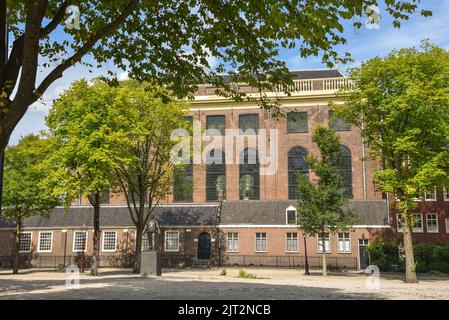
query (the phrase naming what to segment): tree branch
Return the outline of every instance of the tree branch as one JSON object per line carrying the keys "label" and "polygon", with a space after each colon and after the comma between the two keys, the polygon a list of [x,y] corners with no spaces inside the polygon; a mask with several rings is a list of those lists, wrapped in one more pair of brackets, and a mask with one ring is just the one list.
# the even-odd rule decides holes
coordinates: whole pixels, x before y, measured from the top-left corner
{"label": "tree branch", "polygon": [[134,10],[137,6],[139,0],[131,0],[125,9],[120,15],[120,16],[93,36],[73,55],[58,66],[51,72],[46,77],[35,91],[34,94],[35,101],[41,96],[54,81],[61,77],[63,72],[70,67],[81,60],[82,57],[90,51],[99,40],[105,37],[115,31],[123,24],[125,20]]}
{"label": "tree branch", "polygon": [[58,10],[53,18],[45,27],[41,29],[40,38],[44,38],[48,36],[61,22],[64,18],[67,7],[70,5],[70,1],[65,1]]}

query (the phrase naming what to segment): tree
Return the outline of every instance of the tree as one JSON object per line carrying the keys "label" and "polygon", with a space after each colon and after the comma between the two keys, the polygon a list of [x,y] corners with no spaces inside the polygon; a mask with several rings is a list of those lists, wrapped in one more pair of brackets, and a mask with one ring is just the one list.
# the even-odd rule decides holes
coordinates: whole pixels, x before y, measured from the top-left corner
{"label": "tree", "polygon": [[[136,228],[135,263],[132,270],[136,273],[140,272],[140,262],[142,242],[142,236],[148,223],[153,217],[153,209],[171,193],[175,175],[182,173],[183,165],[176,163],[172,157],[172,151],[179,140],[172,138],[172,131],[178,128],[183,128],[188,130],[191,125],[186,119],[189,105],[185,102],[174,100],[165,88],[149,83],[139,84],[133,81],[118,85],[116,97],[113,102],[109,116],[110,126],[114,130],[109,137],[111,155],[111,159],[114,163],[114,173],[121,190],[125,197],[130,216]],[[190,160],[190,151],[188,146],[185,157]]]}
{"label": "tree", "polygon": [[[168,84],[177,95],[184,96],[193,89],[197,83],[206,81],[224,85],[224,78],[214,76],[232,69],[231,78],[238,82],[248,82],[261,90],[277,84],[289,83],[288,69],[277,57],[280,48],[292,49],[298,46],[301,57],[321,55],[324,62],[347,61],[350,55],[338,55],[336,47],[347,42],[342,35],[344,20],[353,21],[354,27],[359,28],[363,25],[361,19],[368,7],[377,4],[378,0],[348,1],[327,0],[318,2],[308,1],[219,1],[203,0],[185,1],[169,0],[161,2],[149,0],[120,0],[112,1],[84,0],[35,0],[17,1],[8,0],[0,2],[0,153],[4,150],[12,132],[31,104],[37,101],[57,79],[61,78],[68,69],[78,63],[90,66],[111,62],[118,68],[128,70],[139,79],[158,78],[160,82]],[[394,19],[394,26],[399,27],[400,21],[406,19],[417,10],[419,0],[387,0],[386,5],[387,11]],[[5,39],[8,25],[13,39],[9,57],[6,56]],[[215,58],[220,64],[212,72],[211,63]],[[422,15],[430,15],[429,11],[421,11]],[[43,75],[42,81],[37,76],[41,71]],[[236,93],[235,98],[242,97]]]}
{"label": "tree", "polygon": [[47,173],[41,163],[50,149],[50,144],[48,140],[42,139],[36,135],[28,135],[21,139],[17,145],[8,147],[5,153],[5,171],[4,178],[5,182],[4,189],[4,214],[7,219],[15,222],[15,238],[13,264],[13,273],[18,273],[19,267],[20,234],[23,220],[28,217],[39,214],[42,215],[47,215],[51,209],[60,203],[59,198],[54,196],[50,191],[43,186],[41,182]]}
{"label": "tree", "polygon": [[344,93],[346,97],[346,105],[335,108],[336,113],[360,128],[366,143],[370,148],[372,157],[380,160],[381,168],[374,175],[381,191],[392,195],[393,202],[403,221],[403,238],[406,260],[406,270],[405,281],[409,283],[417,282],[413,250],[412,226],[413,227],[412,213],[416,205],[413,199],[419,197],[427,188],[441,185],[444,180],[448,180],[449,172],[448,167],[449,153],[447,149],[449,138],[449,52],[434,46],[425,41],[421,48],[413,48],[394,51],[384,58],[377,57],[365,62],[359,67],[351,70],[351,77],[354,81],[354,89]]}
{"label": "tree", "polygon": [[91,275],[97,275],[100,234],[100,216],[101,192],[110,187],[113,182],[113,163],[111,159],[108,137],[111,133],[108,123],[109,107],[113,99],[113,91],[108,84],[99,81],[89,84],[85,79],[72,84],[71,88],[63,93],[60,99],[55,102],[46,120],[50,136],[54,141],[54,150],[46,160],[48,166],[54,168],[46,180],[47,185],[54,190],[54,194],[65,194],[65,206],[69,206],[73,201],[77,200],[82,196],[87,197],[94,210],[93,221],[94,230],[93,243],[93,254],[91,266]]}
{"label": "tree", "polygon": [[316,179],[310,180],[308,176],[303,174],[297,174],[299,200],[297,205],[298,219],[298,224],[305,234],[311,236],[317,236],[321,239],[319,243],[322,253],[323,276],[327,275],[325,239],[328,234],[334,233],[347,230],[355,221],[354,213],[346,207],[348,199],[344,187],[344,180],[342,175],[334,165],[341,159],[340,148],[340,140],[335,132],[323,126],[318,126],[313,130],[312,141],[317,145],[320,152],[320,157],[309,155],[306,160],[310,169],[316,176]]}

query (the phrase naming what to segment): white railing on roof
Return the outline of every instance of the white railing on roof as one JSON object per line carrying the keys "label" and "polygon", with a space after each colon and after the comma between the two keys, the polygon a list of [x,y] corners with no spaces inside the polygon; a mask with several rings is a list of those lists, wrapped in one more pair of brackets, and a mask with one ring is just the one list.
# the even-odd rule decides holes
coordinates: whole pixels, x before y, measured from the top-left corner
{"label": "white railing on roof", "polygon": [[351,89],[353,85],[353,81],[348,78],[342,77],[337,78],[316,79],[300,80],[293,80],[293,85],[286,86],[280,85],[275,88],[276,92],[283,92],[288,91],[292,93],[310,92],[317,91],[329,91],[334,92],[344,88]]}

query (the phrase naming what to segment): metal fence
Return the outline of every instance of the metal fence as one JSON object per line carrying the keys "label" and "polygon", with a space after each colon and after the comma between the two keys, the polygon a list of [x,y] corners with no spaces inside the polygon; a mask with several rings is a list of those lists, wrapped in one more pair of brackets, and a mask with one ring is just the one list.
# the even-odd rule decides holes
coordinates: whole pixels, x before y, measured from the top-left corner
{"label": "metal fence", "polygon": [[[305,257],[297,255],[281,256],[251,255],[231,255],[225,258],[225,264],[229,266],[262,266],[285,267],[304,267],[305,263]],[[358,269],[357,257],[336,257],[326,256],[326,264],[329,269],[334,269],[338,270],[345,269]],[[322,268],[322,256],[310,256],[308,259],[309,267],[314,268]]]}

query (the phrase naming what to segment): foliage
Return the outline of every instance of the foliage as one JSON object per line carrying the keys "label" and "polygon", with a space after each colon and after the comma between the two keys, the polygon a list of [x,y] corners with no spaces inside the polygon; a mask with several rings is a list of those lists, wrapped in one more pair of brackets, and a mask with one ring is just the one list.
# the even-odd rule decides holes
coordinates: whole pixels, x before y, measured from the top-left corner
{"label": "foliage", "polygon": [[[6,62],[0,60],[0,86],[4,91],[0,99],[0,151],[5,149],[10,134],[29,106],[42,96],[53,82],[63,76],[64,72],[77,63],[93,66],[110,63],[116,68],[129,70],[132,76],[142,79],[156,78],[162,83],[168,84],[177,95],[184,96],[200,82],[224,84],[224,79],[215,75],[232,70],[231,77],[237,82],[248,82],[261,89],[270,88],[275,84],[289,83],[289,74],[284,62],[278,60],[278,53],[282,48],[292,49],[297,47],[301,57],[320,55],[325,63],[348,60],[349,54],[338,55],[337,50],[338,45],[347,43],[343,34],[345,21],[349,21],[356,28],[362,27],[362,19],[368,7],[377,4],[378,0],[348,1],[327,0],[319,2],[307,1],[215,1],[205,0],[181,1],[124,0],[106,1],[88,0],[70,1],[49,0],[19,1],[1,1],[0,9],[7,18],[9,28],[14,38],[11,53]],[[418,10],[418,0],[385,0],[387,14],[391,15],[395,27]],[[80,16],[66,15],[70,5],[75,5]],[[41,82],[37,81],[38,70],[45,74]],[[0,52],[5,52],[4,43],[0,40]],[[423,16],[431,15],[430,11],[420,11]],[[2,32],[6,26],[6,19],[0,25]],[[237,98],[241,97],[235,90],[233,95]],[[214,60],[219,63],[214,70]]]}
{"label": "foliage", "polygon": [[381,159],[381,169],[374,174],[378,186],[381,191],[392,195],[392,199],[397,198],[396,209],[402,216],[404,223],[404,247],[406,252],[407,264],[406,282],[416,282],[412,240],[412,212],[417,203],[412,198],[417,198],[427,189],[434,186],[441,186],[449,182],[449,152],[447,148],[449,137],[449,52],[432,45],[425,41],[421,49],[413,48],[394,51],[384,58],[377,57],[365,62],[359,67],[351,70],[351,77],[355,83],[353,90],[345,93],[346,105],[334,107],[337,114],[360,128],[364,139],[371,151],[370,157]]}
{"label": "foliage", "polygon": [[220,276],[227,276],[227,269],[225,268],[223,268],[220,273]]}
{"label": "foliage", "polygon": [[397,243],[390,241],[383,241],[377,238],[375,241],[368,245],[367,250],[369,254],[370,258],[370,264],[378,266],[380,271],[386,272],[397,271],[393,266],[400,266],[402,263],[399,257],[399,252]]}
{"label": "foliage", "polygon": [[51,142],[47,139],[43,139],[36,135],[31,134],[22,138],[17,145],[8,147],[5,154],[5,159],[3,197],[3,203],[2,214],[8,219],[19,222],[25,218],[36,214],[47,215],[52,208],[60,203],[60,198],[55,196],[41,183],[43,178],[48,174],[47,168],[40,164],[51,149]]}

